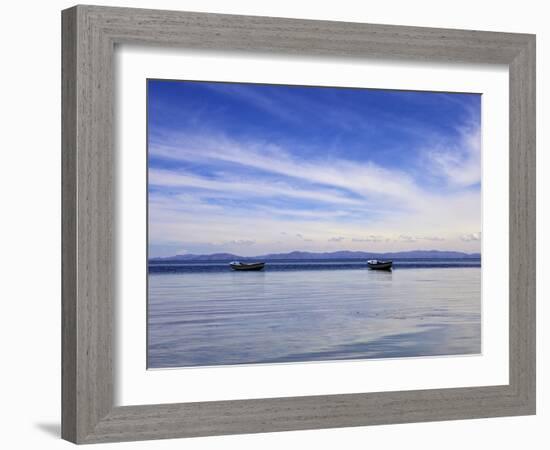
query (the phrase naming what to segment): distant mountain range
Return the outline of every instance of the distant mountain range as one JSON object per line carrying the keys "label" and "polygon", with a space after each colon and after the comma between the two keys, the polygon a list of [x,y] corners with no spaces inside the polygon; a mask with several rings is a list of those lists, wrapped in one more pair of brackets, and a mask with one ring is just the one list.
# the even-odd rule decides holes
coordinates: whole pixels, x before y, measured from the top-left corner
{"label": "distant mountain range", "polygon": [[381,259],[416,259],[423,258],[427,259],[436,258],[456,259],[469,258],[481,258],[480,253],[474,253],[470,254],[462,252],[450,251],[426,250],[415,250],[411,251],[382,253],[371,252],[355,251],[313,252],[295,251],[287,253],[279,253],[245,257],[229,253],[218,253],[206,255],[190,254],[151,258],[150,261],[208,261],[257,260],[304,260],[327,259],[372,259],[376,258]]}

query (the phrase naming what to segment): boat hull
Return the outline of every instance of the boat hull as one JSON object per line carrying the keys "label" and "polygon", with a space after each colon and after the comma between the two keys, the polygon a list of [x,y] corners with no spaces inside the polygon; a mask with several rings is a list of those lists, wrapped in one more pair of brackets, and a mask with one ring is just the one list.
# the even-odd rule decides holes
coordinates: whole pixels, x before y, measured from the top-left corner
{"label": "boat hull", "polygon": [[230,266],[233,270],[238,271],[259,271],[264,269],[265,263],[251,263],[249,264],[243,263],[239,264],[230,264]]}
{"label": "boat hull", "polygon": [[373,263],[368,263],[368,265],[369,269],[374,270],[385,270],[387,271],[392,270],[393,262],[391,261],[385,261],[387,262]]}

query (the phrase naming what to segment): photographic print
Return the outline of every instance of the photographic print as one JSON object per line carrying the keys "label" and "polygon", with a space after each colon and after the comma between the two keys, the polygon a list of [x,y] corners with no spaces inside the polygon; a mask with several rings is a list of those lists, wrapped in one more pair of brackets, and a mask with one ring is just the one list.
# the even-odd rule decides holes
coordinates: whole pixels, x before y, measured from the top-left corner
{"label": "photographic print", "polygon": [[288,363],[481,354],[481,94],[150,79],[147,83],[147,194],[148,220],[147,364],[150,369],[205,366]]}

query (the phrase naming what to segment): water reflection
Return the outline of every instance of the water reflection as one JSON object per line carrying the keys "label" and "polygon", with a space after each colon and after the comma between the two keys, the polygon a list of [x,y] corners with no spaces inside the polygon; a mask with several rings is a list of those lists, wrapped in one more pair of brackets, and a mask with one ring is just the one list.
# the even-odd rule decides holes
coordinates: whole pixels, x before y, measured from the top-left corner
{"label": "water reflection", "polygon": [[351,270],[237,272],[154,274],[149,276],[148,361],[151,368],[209,365],[332,360],[480,353],[480,268],[457,268],[437,269],[425,268],[388,272],[357,269]]}

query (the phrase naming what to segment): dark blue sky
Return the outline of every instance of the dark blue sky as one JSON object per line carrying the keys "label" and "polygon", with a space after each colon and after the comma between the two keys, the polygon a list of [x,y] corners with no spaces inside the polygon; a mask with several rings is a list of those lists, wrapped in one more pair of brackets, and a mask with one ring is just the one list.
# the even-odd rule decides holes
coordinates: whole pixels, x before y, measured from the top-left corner
{"label": "dark blue sky", "polygon": [[150,216],[150,256],[187,252],[204,253],[224,251],[246,254],[303,249],[308,250],[442,248],[478,251],[480,234],[480,95],[318,87],[148,80],[148,120]]}

